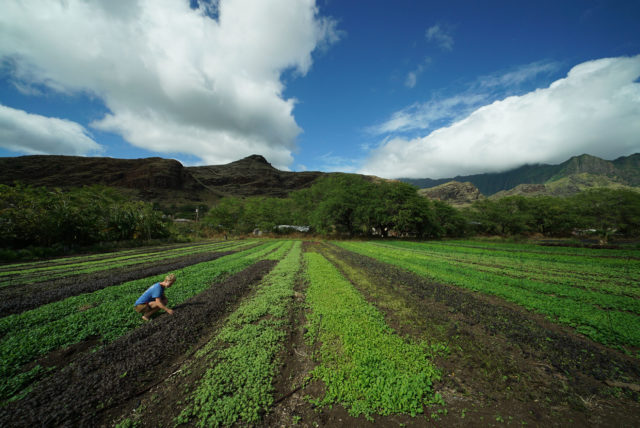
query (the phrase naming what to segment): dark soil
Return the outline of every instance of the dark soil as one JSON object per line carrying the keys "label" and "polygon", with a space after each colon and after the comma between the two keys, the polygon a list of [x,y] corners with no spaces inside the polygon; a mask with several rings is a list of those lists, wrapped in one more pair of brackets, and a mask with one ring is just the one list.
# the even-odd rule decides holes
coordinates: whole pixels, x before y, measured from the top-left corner
{"label": "dark soil", "polygon": [[[40,268],[44,267],[63,266],[69,263],[69,258],[85,257],[89,258],[93,262],[110,259],[114,257],[114,252],[119,252],[126,251],[128,256],[134,256],[138,254],[150,255],[175,249],[182,248],[194,248],[215,243],[221,243],[226,241],[205,240],[205,241],[174,244],[166,244],[151,246],[141,246],[133,248],[122,248],[117,250],[113,250],[98,252],[93,252],[89,251],[72,255],[58,256],[46,259],[40,259],[34,260]],[[0,272],[9,271],[16,271],[32,269],[31,263],[13,262],[8,263],[0,262]],[[4,278],[9,278],[13,275],[10,275]],[[24,274],[15,274],[17,276]],[[16,266],[16,264],[23,266]]]}
{"label": "dark soil", "polygon": [[233,251],[225,252],[211,252],[189,255],[181,257],[150,262],[105,270],[84,275],[78,275],[49,281],[19,286],[9,286],[0,288],[0,317],[23,312],[53,302],[84,293],[90,293],[111,286],[134,280],[164,273],[195,264],[213,260],[235,252]]}
{"label": "dark soil", "polygon": [[[410,426],[484,426],[508,423],[541,426],[585,425],[594,426],[638,426],[640,415],[638,388],[640,384],[640,362],[619,352],[597,344],[567,328],[551,323],[543,317],[497,298],[467,291],[456,287],[434,283],[411,273],[360,255],[334,247],[324,247],[321,251],[328,252],[338,267],[345,264],[365,274],[374,283],[388,290],[408,307],[415,318],[409,323],[399,320],[393,311],[381,309],[386,315],[387,322],[401,334],[448,344],[449,353],[437,359],[436,364],[443,369],[443,379],[436,387],[447,403],[445,413],[438,414],[434,408],[425,412],[436,412],[436,418],[376,418],[375,426],[396,426],[400,423]],[[367,425],[342,414],[343,423],[332,420],[332,425]],[[326,414],[326,409],[315,414]]]}
{"label": "dark soil", "polygon": [[79,357],[70,365],[55,373],[36,386],[32,392],[23,399],[9,404],[0,410],[0,426],[94,426],[108,423],[109,409],[143,394],[172,374],[212,326],[226,314],[227,307],[240,299],[277,263],[273,261],[259,261],[254,265],[176,306],[174,316],[163,314],[95,352],[86,353]]}

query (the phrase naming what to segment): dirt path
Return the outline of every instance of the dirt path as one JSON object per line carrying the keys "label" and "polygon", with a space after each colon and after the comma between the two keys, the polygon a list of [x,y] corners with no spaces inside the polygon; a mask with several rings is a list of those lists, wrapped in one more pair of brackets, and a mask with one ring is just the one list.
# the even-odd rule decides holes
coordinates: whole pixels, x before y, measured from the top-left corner
{"label": "dirt path", "polygon": [[148,391],[153,386],[172,374],[192,349],[215,323],[226,314],[226,309],[252,288],[275,265],[275,261],[260,261],[243,271],[226,279],[176,307],[174,316],[162,315],[95,352],[82,355],[71,365],[64,368],[38,384],[30,394],[22,400],[11,403],[0,410],[0,426],[92,426],[111,423],[109,410]]}
{"label": "dirt path", "polygon": [[[542,317],[499,299],[432,282],[386,264],[331,246],[324,246],[323,251],[353,284],[386,314],[387,322],[401,334],[448,343],[449,354],[438,359],[437,365],[443,369],[443,380],[438,387],[447,404],[447,414],[438,416],[437,421],[421,421],[418,426],[434,423],[438,426],[476,426],[500,425],[506,422],[539,426],[578,425],[603,426],[637,426],[640,416],[637,387],[640,383],[640,362],[623,354],[599,345],[565,328],[549,322]],[[379,295],[371,297],[371,290],[361,284],[367,280],[397,306],[381,307],[379,303],[385,300]]]}

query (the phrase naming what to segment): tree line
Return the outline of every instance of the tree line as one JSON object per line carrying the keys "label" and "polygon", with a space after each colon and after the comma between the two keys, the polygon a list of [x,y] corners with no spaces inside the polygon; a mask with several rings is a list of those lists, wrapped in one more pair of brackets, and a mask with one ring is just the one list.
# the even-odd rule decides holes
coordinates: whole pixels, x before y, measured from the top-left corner
{"label": "tree line", "polygon": [[434,238],[463,235],[466,229],[466,221],[462,214],[447,204],[427,199],[418,194],[415,187],[405,183],[386,181],[371,181],[361,176],[348,174],[335,174],[318,180],[309,188],[292,192],[287,198],[254,197],[243,199],[232,197],[224,198],[206,214],[204,222],[214,229],[239,233],[248,233],[256,229],[269,232],[274,231],[277,225],[309,225],[315,234],[349,237],[362,236],[396,236],[422,238]]}
{"label": "tree line", "polygon": [[613,235],[625,237],[640,237],[640,193],[631,190],[598,188],[585,191],[569,197],[538,196],[534,197],[512,196],[494,200],[487,199],[478,201],[462,212],[469,221],[470,233],[507,236],[537,234],[552,237],[563,237],[578,234],[586,235],[591,234],[596,235],[605,241]]}
{"label": "tree line", "polygon": [[[461,210],[436,200],[430,200],[419,195],[415,187],[401,182],[367,179],[362,176],[350,174],[335,174],[317,180],[311,187],[293,192],[286,198],[262,197],[241,198],[227,197],[222,199],[205,214],[197,228],[197,234],[212,232],[246,234],[258,229],[268,233],[278,231],[277,225],[310,226],[312,233],[321,236],[344,237],[385,237],[390,236],[421,239],[432,239],[482,234],[486,235],[513,236],[537,234],[552,237],[566,237],[578,233],[595,234],[605,241],[611,236],[640,237],[640,193],[628,190],[596,189],[565,198],[511,196],[496,200],[488,199],[477,201],[469,207]],[[179,232],[163,214],[149,203],[128,200],[115,189],[102,186],[93,186],[66,190],[27,186],[17,183],[13,186],[0,185],[0,231],[3,239],[0,248],[18,249],[27,247],[82,246],[107,242],[176,238]]]}
{"label": "tree line", "polygon": [[537,196],[533,197],[515,196],[477,201],[468,208],[457,209],[441,201],[427,199],[418,194],[415,187],[405,183],[389,181],[371,181],[357,175],[337,174],[319,180],[309,188],[293,192],[286,198],[255,197],[243,199],[232,197],[224,198],[206,214],[204,222],[209,228],[243,234],[258,229],[268,232],[275,231],[277,225],[309,225],[315,234],[349,237],[364,236],[393,236],[426,239],[472,235],[495,235],[507,237],[538,234],[549,237],[567,237],[577,234],[593,234],[606,241],[612,235],[628,237],[640,236],[640,193],[628,190],[606,189],[594,189],[568,197]]}
{"label": "tree line", "polygon": [[0,185],[0,229],[3,238],[2,247],[17,249],[33,246],[47,247],[55,245],[88,245],[101,242],[136,240],[145,240],[168,237],[170,233],[169,224],[163,220],[163,213],[155,210],[150,203],[128,200],[114,189],[102,186],[92,186],[66,190],[27,186],[17,183],[13,186]]}

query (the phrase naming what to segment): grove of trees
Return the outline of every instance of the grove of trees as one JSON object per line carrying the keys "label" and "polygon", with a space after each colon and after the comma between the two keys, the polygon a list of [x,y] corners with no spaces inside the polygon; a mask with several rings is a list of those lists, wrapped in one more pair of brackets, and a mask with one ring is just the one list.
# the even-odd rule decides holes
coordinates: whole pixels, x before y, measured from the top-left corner
{"label": "grove of trees", "polygon": [[[293,192],[286,198],[262,197],[239,198],[225,197],[207,211],[203,207],[199,223],[192,223],[195,236],[207,235],[211,232],[250,233],[256,229],[266,232],[278,232],[277,225],[310,226],[314,235],[338,237],[384,237],[389,236],[423,239],[476,235],[523,236],[535,234],[552,237],[566,237],[581,233],[595,235],[604,243],[612,236],[640,237],[640,193],[628,190],[594,189],[567,198],[510,196],[495,200],[485,198],[462,210],[439,201],[430,200],[419,195],[412,185],[393,181],[373,181],[354,174],[334,174],[318,180],[311,187]],[[126,199],[117,190],[101,186],[94,186],[65,190],[26,186],[17,183],[13,186],[0,185],[0,249],[11,249],[83,246],[107,242],[176,238],[181,233],[161,211],[153,209],[153,204]]]}
{"label": "grove of trees", "polygon": [[164,221],[162,213],[154,210],[151,204],[137,201],[127,200],[115,190],[104,186],[94,186],[66,190],[27,186],[17,183],[13,186],[0,185],[0,229],[3,241],[0,246],[7,248],[24,248],[29,246],[76,245],[88,245],[100,242],[136,240],[145,240],[168,237],[170,233],[168,223]]}
{"label": "grove of trees", "polygon": [[413,186],[404,183],[384,181],[372,182],[361,176],[346,174],[336,174],[320,179],[309,188],[293,192],[286,198],[255,197],[246,199],[224,198],[208,212],[204,220],[212,228],[240,233],[248,233],[257,228],[264,231],[273,231],[276,225],[309,225],[316,234],[344,236],[386,236],[390,235],[420,238],[436,238],[446,236],[460,236],[464,234],[467,222],[460,212],[446,204],[421,197]]}
{"label": "grove of trees", "polygon": [[530,197],[516,196],[506,197],[496,200],[487,199],[475,202],[472,206],[464,211],[464,215],[469,221],[471,228],[470,232],[491,235],[511,236],[516,235],[538,234],[560,237],[576,234],[594,234],[604,241],[613,235],[628,237],[640,237],[640,193],[628,190],[599,188],[579,193],[573,196],[564,198],[547,196]]}

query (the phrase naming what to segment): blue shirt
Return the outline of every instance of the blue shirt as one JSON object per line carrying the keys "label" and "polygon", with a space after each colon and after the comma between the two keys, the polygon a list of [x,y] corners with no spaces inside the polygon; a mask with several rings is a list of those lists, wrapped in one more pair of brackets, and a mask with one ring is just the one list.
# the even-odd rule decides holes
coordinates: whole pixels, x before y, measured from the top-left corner
{"label": "blue shirt", "polygon": [[140,298],[138,298],[134,305],[135,306],[142,304],[146,304],[164,295],[164,289],[159,282],[153,285],[142,294]]}

